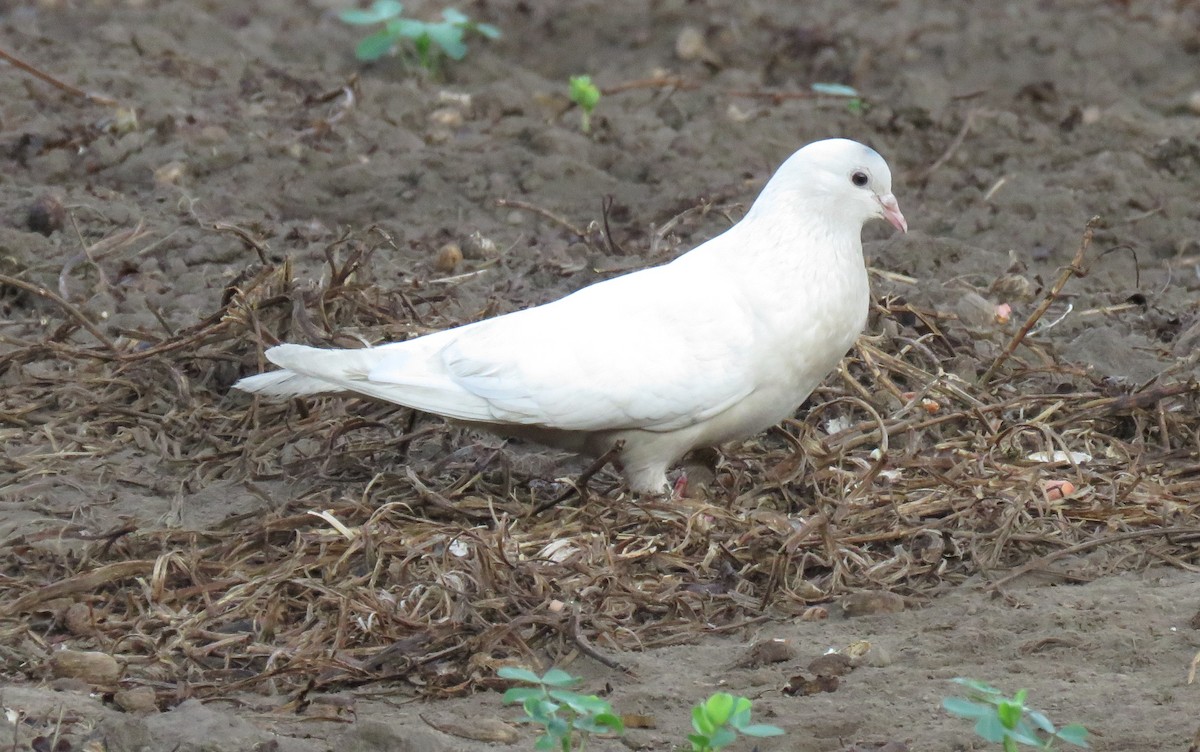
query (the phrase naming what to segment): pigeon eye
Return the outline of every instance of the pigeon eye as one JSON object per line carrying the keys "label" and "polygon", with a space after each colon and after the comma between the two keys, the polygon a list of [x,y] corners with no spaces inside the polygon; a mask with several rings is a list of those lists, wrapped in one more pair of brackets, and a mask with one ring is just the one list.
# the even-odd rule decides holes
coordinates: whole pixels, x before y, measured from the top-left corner
{"label": "pigeon eye", "polygon": [[869,181],[869,178],[867,174],[861,171],[855,171],[851,177],[851,182],[858,187],[863,187],[867,185]]}

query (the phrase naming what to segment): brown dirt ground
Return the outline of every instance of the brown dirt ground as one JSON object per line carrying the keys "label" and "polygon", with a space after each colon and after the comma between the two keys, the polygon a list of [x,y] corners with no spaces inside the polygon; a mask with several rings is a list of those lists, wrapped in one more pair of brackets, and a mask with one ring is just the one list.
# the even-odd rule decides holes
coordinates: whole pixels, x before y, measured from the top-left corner
{"label": "brown dirt ground", "polygon": [[[336,0],[44,0],[0,4],[3,48],[62,79],[136,109],[137,122],[5,66],[0,96],[0,273],[59,293],[61,301],[0,283],[0,630],[0,737],[23,749],[56,730],[76,749],[324,750],[528,748],[531,730],[515,726],[517,742],[465,738],[510,733],[491,671],[502,662],[564,664],[623,711],[651,716],[657,728],[630,731],[631,748],[669,749],[683,738],[689,705],[719,687],[756,698],[756,713],[790,732],[760,749],[836,750],[900,740],[915,750],[982,748],[966,726],[939,709],[956,675],[1022,688],[1055,719],[1088,725],[1098,750],[1185,750],[1195,731],[1198,686],[1187,679],[1199,641],[1196,355],[1200,334],[1200,6],[1183,0],[980,4],[908,0],[784,3],[477,0],[460,8],[505,32],[433,78],[394,60],[363,68],[350,55],[357,34],[335,19]],[[578,463],[349,399],[270,407],[227,393],[232,381],[261,367],[261,345],[280,339],[347,345],[406,335],[550,300],[605,276],[663,261],[714,234],[738,216],[776,165],[800,144],[838,134],[870,142],[890,160],[911,233],[867,230],[878,306],[867,343],[815,401],[852,394],[890,415],[903,409],[869,365],[870,353],[928,352],[919,372],[894,363],[882,370],[920,392],[923,374],[969,391],[954,421],[892,437],[896,475],[866,476],[872,444],[845,442],[836,463],[787,463],[790,443],[774,435],[726,449],[707,499],[679,509],[634,505],[617,491],[527,519],[531,500],[553,496]],[[1072,257],[1090,216],[1100,216],[1083,279],[1072,279],[1004,371],[1005,387],[972,386]],[[820,653],[862,641],[872,647],[834,692],[795,697],[779,691]],[[49,658],[60,647],[116,655],[119,675],[56,679]],[[586,71],[608,89],[588,138],[564,99],[566,77]],[[880,590],[903,595],[905,611],[852,616],[837,603],[843,595]],[[1089,452],[1101,467],[1041,469],[1022,458],[1044,446]],[[861,112],[839,99],[796,96],[814,82],[852,83],[867,99]],[[785,638],[794,652],[779,664],[740,665],[750,644]],[[1061,505],[1036,491],[1040,480],[1071,476],[1082,490]],[[704,59],[682,59],[675,44],[686,28],[701,32]],[[446,242],[460,243],[468,258],[449,271],[435,262]],[[327,509],[352,528],[347,538],[305,511]],[[588,644],[633,671],[629,675],[584,655]],[[65,223],[43,228],[46,203],[65,206]],[[680,80],[623,89],[623,83],[668,75]],[[954,451],[971,462],[920,466]],[[1000,302],[1013,305],[1013,323],[993,321]],[[409,1],[411,14],[435,14],[440,5]],[[606,195],[612,245],[600,228]]]}

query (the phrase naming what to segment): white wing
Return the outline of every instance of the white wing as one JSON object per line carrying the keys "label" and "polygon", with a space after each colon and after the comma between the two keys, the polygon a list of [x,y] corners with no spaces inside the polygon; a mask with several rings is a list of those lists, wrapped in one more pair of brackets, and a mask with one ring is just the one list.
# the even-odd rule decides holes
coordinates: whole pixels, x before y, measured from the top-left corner
{"label": "white wing", "polygon": [[[505,422],[586,431],[632,428],[667,431],[702,422],[739,402],[754,390],[752,317],[716,275],[698,275],[670,264],[594,285],[556,302],[405,342],[347,354],[370,353],[371,366],[348,388],[454,418],[486,422]],[[273,356],[272,361],[305,375],[320,375]]]}

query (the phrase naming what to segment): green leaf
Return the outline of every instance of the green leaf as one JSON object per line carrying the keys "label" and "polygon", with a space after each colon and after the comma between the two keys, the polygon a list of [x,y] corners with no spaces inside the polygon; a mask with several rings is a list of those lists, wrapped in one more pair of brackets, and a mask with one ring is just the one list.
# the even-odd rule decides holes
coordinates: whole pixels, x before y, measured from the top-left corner
{"label": "green leaf", "polygon": [[470,19],[465,15],[456,9],[452,8],[447,8],[442,11],[442,18],[448,23],[458,25],[465,25],[470,23]]}
{"label": "green leaf", "polygon": [[1070,744],[1087,749],[1091,749],[1086,740],[1088,735],[1087,729],[1083,726],[1079,724],[1071,724],[1064,727],[1057,732],[1056,737],[1061,740]]}
{"label": "green leaf", "polygon": [[994,714],[988,716],[979,718],[974,728],[977,735],[989,742],[998,743],[1002,741],[1006,736],[1008,731]]}
{"label": "green leaf", "polygon": [[740,731],[742,727],[750,725],[750,714],[749,710],[738,713],[736,711],[729,719],[726,724],[736,730]]}
{"label": "green leaf", "polygon": [[549,720],[546,726],[547,733],[560,739],[566,737],[570,732],[570,726],[566,720],[558,717],[554,717]]}
{"label": "green leaf", "polygon": [[1045,746],[1034,730],[1026,722],[1020,722],[1016,728],[1011,729],[1006,732],[1008,737],[1022,744],[1042,748]]}
{"label": "green leaf", "polygon": [[544,695],[542,688],[524,687],[513,687],[506,690],[501,700],[505,704],[523,703],[532,698],[540,698]]}
{"label": "green leaf", "polygon": [[834,96],[851,97],[855,97],[859,96],[858,92],[852,87],[843,84],[827,83],[812,83],[811,88],[815,93]]}
{"label": "green leaf", "polygon": [[716,724],[714,724],[706,713],[703,705],[698,705],[692,709],[692,725],[695,731],[699,734],[703,734],[706,738],[716,730]]}
{"label": "green leaf", "polygon": [[611,707],[608,702],[594,695],[583,695],[565,690],[555,689],[549,691],[550,696],[567,706],[580,715],[593,715],[606,712],[611,712]]}
{"label": "green leaf", "polygon": [[369,25],[386,21],[392,18],[400,16],[403,10],[403,5],[395,0],[376,0],[369,10],[351,9],[344,10],[338,14],[339,19],[346,23],[354,25]]}
{"label": "green leaf", "polygon": [[786,732],[781,728],[772,725],[764,724],[754,724],[738,728],[739,732],[745,735],[753,737],[770,737],[783,735]]}
{"label": "green leaf", "polygon": [[996,714],[1001,723],[1007,728],[1012,729],[1016,727],[1020,720],[1023,712],[1023,707],[1019,702],[1015,702],[1011,700],[1004,700],[997,705],[996,710]]}
{"label": "green leaf", "polygon": [[727,693],[718,692],[710,696],[703,706],[705,715],[714,726],[722,726],[727,723],[734,709],[734,697]]}
{"label": "green leaf", "polygon": [[498,669],[497,675],[501,678],[525,682],[532,684],[541,684],[541,678],[534,672],[526,668],[505,666]]}
{"label": "green leaf", "polygon": [[691,734],[687,736],[692,745],[693,752],[707,752],[711,749],[709,742],[708,737],[702,734]]}
{"label": "green leaf", "polygon": [[990,706],[956,697],[948,697],[943,699],[942,704],[943,708],[954,715],[969,719],[976,719],[994,716],[994,709]]}
{"label": "green leaf", "polygon": [[624,723],[620,716],[610,712],[597,714],[592,720],[598,725],[607,728],[609,732],[619,735],[624,734]]}
{"label": "green leaf", "polygon": [[1036,710],[1026,709],[1026,717],[1036,727],[1052,735],[1055,733],[1055,726],[1046,715]]}
{"label": "green leaf", "polygon": [[528,716],[535,719],[540,723],[545,723],[554,717],[560,706],[557,704],[541,697],[532,697],[524,701],[523,707]]}
{"label": "green leaf", "polygon": [[390,52],[395,42],[394,37],[386,31],[382,31],[364,38],[358,44],[355,49],[355,55],[358,60],[369,62],[378,60]]}
{"label": "green leaf", "polygon": [[399,18],[388,21],[386,26],[387,31],[395,37],[415,40],[426,34],[428,24],[421,21],[412,19]]}
{"label": "green leaf", "polygon": [[559,740],[555,737],[548,733],[537,739],[533,748],[539,752],[549,752],[556,749],[559,745]]}
{"label": "green leaf", "polygon": [[593,83],[588,75],[572,76],[569,80],[569,99],[580,106],[587,113],[592,112],[600,99],[601,93]]}
{"label": "green leaf", "polygon": [[540,682],[548,686],[555,687],[567,687],[578,683],[580,680],[572,676],[567,672],[557,668],[551,668],[540,678]]}
{"label": "green leaf", "polygon": [[491,40],[499,39],[502,35],[499,29],[493,25],[485,23],[475,23],[470,26],[471,30]]}
{"label": "green leaf", "polygon": [[737,736],[735,732],[727,728],[723,727],[718,729],[711,735],[709,740],[711,746],[715,751],[730,745],[736,740]]}
{"label": "green leaf", "polygon": [[953,682],[967,687],[974,691],[984,695],[988,695],[1000,697],[1002,693],[997,689],[983,682],[967,678],[959,677],[952,680]]}
{"label": "green leaf", "polygon": [[427,25],[427,32],[429,36],[443,51],[446,55],[455,60],[462,60],[467,55],[467,48],[463,41],[463,30],[457,26],[446,23]]}

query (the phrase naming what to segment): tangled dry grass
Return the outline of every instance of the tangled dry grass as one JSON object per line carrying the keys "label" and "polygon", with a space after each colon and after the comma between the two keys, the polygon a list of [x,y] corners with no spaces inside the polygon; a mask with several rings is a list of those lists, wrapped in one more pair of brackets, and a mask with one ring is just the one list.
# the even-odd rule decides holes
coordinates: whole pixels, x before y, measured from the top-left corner
{"label": "tangled dry grass", "polygon": [[445,325],[433,288],[383,289],[366,265],[378,237],[344,238],[328,250],[329,270],[321,286],[300,286],[288,264],[254,266],[228,287],[222,307],[185,330],[106,335],[62,297],[9,275],[0,284],[28,307],[40,296],[54,325],[34,340],[6,334],[0,352],[0,428],[5,492],[36,498],[50,478],[66,483],[84,469],[122,485],[181,498],[186,489],[237,486],[264,499],[268,511],[236,515],[201,531],[127,521],[96,530],[85,516],[50,511],[5,541],[0,556],[0,659],[6,673],[39,675],[57,646],[109,653],[123,663],[126,680],[178,698],[250,691],[293,693],[298,704],[311,692],[395,679],[429,694],[453,694],[490,681],[496,666],[510,662],[533,664],[577,650],[618,667],[609,652],[679,643],[771,618],[820,618],[823,605],[848,592],[884,589],[918,600],[967,581],[997,589],[1020,574],[1049,570],[1064,578],[1085,579],[1159,562],[1195,568],[1200,532],[1197,384],[1166,380],[1134,389],[1110,383],[1063,363],[1020,331],[987,350],[950,315],[890,297],[877,302],[871,331],[817,396],[807,416],[721,458],[705,497],[668,501],[629,498],[616,486],[548,507],[563,486],[523,475],[503,451],[439,453],[449,430],[393,406],[332,400],[275,405],[226,396],[232,380],[261,366],[263,348],[283,339],[340,345],[407,336]]}

